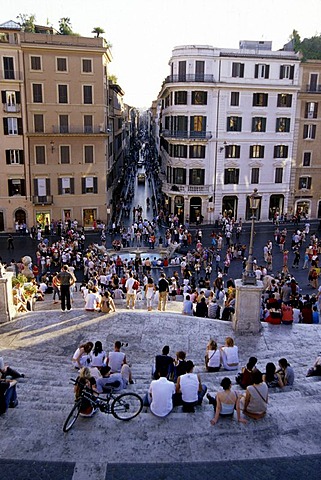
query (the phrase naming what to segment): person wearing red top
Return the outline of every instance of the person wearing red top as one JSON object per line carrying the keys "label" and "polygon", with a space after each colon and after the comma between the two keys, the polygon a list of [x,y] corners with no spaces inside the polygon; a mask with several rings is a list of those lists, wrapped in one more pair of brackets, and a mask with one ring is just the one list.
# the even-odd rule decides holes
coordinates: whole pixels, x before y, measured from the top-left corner
{"label": "person wearing red top", "polygon": [[281,308],[282,314],[282,323],[286,325],[291,325],[293,322],[293,309],[291,305],[287,305],[283,303],[282,304]]}

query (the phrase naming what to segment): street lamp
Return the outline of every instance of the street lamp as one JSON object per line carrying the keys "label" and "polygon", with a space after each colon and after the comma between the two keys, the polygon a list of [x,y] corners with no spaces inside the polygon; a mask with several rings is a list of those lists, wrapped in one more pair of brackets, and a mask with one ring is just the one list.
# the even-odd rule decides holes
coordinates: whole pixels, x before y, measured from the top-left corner
{"label": "street lamp", "polygon": [[256,285],[257,283],[256,275],[253,269],[253,254],[254,232],[254,225],[256,217],[255,215],[259,207],[262,196],[257,193],[257,189],[254,189],[253,193],[249,197],[249,205],[252,212],[251,221],[252,219],[249,249],[248,259],[245,270],[242,277],[242,281],[243,285]]}

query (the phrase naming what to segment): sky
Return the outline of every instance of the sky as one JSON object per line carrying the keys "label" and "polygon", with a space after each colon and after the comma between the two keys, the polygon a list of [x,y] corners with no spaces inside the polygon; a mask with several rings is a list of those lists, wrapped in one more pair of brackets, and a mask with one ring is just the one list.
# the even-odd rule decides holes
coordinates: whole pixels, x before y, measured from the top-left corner
{"label": "sky", "polygon": [[0,0],[0,23],[10,20],[16,21],[19,14],[36,14],[36,23],[46,25],[47,21],[57,29],[59,18],[70,17],[73,31],[85,36],[94,36],[91,32],[94,27],[102,27],[105,31],[104,37],[112,44],[113,60],[109,69],[110,73],[116,75],[119,84],[125,93],[124,102],[139,108],[150,107],[152,101],[156,99],[164,79],[170,73],[168,64],[173,48],[179,45],[208,45],[225,48],[238,48],[239,40],[273,40],[273,51],[281,48],[288,40],[293,29],[298,31],[302,39],[321,33],[321,0],[211,0],[41,0],[13,0]]}

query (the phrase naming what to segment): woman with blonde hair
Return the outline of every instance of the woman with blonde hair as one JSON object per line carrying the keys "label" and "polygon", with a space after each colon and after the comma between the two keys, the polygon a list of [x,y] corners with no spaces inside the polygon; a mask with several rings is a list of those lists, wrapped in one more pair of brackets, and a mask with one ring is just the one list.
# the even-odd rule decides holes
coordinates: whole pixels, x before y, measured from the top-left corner
{"label": "woman with blonde hair", "polygon": [[234,340],[230,337],[226,337],[225,344],[226,345],[220,348],[221,354],[221,358],[223,366],[225,370],[237,370],[239,365],[238,348],[235,344],[234,346]]}
{"label": "woman with blonde hair", "polygon": [[221,356],[220,351],[217,347],[217,343],[212,339],[208,342],[206,349],[205,360],[205,365],[208,372],[218,372],[220,368],[221,364]]}

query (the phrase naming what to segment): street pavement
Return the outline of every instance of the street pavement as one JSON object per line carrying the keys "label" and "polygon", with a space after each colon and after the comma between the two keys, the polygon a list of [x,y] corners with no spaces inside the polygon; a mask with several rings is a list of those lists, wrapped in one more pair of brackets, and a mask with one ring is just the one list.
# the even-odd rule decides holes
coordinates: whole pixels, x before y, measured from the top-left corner
{"label": "street pavement", "polygon": [[[319,478],[321,451],[320,439],[321,429],[320,402],[321,398],[321,379],[316,377],[306,378],[306,373],[320,350],[321,327],[317,325],[276,326],[264,324],[260,334],[243,336],[234,334],[230,322],[182,316],[180,302],[170,302],[166,312],[147,312],[145,302],[138,302],[136,311],[128,311],[118,304],[116,313],[109,315],[84,311],[84,302],[77,291],[72,312],[60,312],[60,305],[54,305],[49,294],[44,301],[36,304],[36,311],[22,315],[10,322],[0,325],[0,352],[8,363],[24,372],[27,378],[18,381],[19,406],[0,416],[0,479],[101,480],[204,480],[227,476],[231,479],[273,479],[298,480],[306,477],[313,480]],[[206,398],[194,414],[185,414],[178,406],[168,417],[161,419],[144,410],[138,417],[129,422],[123,422],[99,412],[91,419],[79,418],[69,433],[63,434],[62,426],[73,404],[73,393],[70,378],[76,376],[70,360],[78,345],[89,340],[101,340],[106,351],[110,351],[116,338],[129,344],[124,350],[132,368],[135,383],[127,388],[143,396],[149,386],[153,357],[167,343],[173,355],[182,348],[195,363],[195,369],[212,394],[216,392],[223,377],[228,376],[234,381],[235,372],[207,373],[203,367],[205,347],[210,337],[215,338],[220,346],[228,335],[233,336],[238,347],[242,366],[254,354],[258,359],[258,366],[262,371],[269,360],[277,363],[279,358],[286,357],[295,370],[295,386],[270,390],[267,416],[259,421],[249,420],[246,425],[237,423],[236,419],[221,419],[214,427],[209,424],[214,413]]]}

